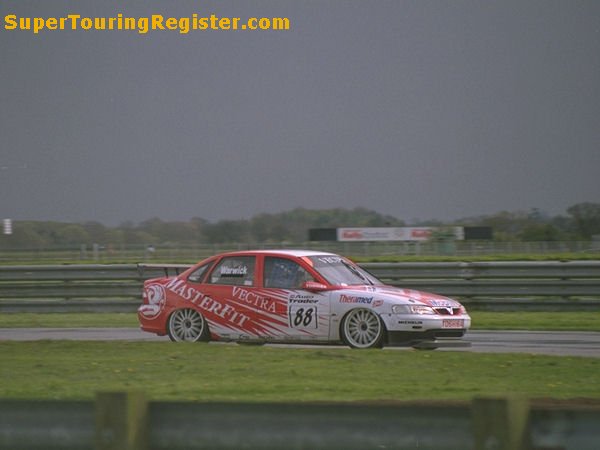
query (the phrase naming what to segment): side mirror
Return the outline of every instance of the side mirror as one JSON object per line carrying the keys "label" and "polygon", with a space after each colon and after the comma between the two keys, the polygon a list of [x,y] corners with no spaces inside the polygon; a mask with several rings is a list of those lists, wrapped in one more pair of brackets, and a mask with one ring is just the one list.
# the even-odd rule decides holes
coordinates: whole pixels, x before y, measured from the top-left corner
{"label": "side mirror", "polygon": [[328,288],[325,284],[313,281],[307,281],[303,283],[302,288],[302,289],[314,292],[323,291],[328,289]]}

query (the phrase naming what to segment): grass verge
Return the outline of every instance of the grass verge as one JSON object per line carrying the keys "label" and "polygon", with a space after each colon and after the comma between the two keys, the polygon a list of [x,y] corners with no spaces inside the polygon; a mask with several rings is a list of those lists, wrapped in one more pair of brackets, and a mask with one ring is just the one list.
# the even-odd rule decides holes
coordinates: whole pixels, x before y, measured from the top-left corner
{"label": "grass verge", "polygon": [[346,401],[442,399],[468,400],[474,396],[519,395],[531,398],[600,398],[600,358],[561,357],[521,354],[483,354],[456,352],[422,352],[410,350],[375,350],[359,351],[342,348],[322,348],[300,349],[276,347],[251,347],[232,344],[176,344],[168,342],[99,342],[39,341],[35,342],[0,342],[0,398],[75,399],[91,399],[96,391],[144,390],[151,400],[240,401]]}
{"label": "grass verge", "polygon": [[591,331],[600,332],[600,311],[584,312],[500,312],[478,311],[469,311],[472,318],[472,329],[477,330],[517,330],[540,331]]}
{"label": "grass verge", "polygon": [[[502,312],[470,311],[473,322],[472,330],[519,330],[542,331],[593,331],[600,332],[600,311],[592,312]],[[101,328],[112,327],[139,327],[135,313],[114,313],[110,314],[100,313],[47,313],[43,314],[29,313],[0,314],[0,328],[74,328],[97,327]]]}
{"label": "grass verge", "polygon": [[7,313],[5,314],[0,314],[0,328],[107,328],[117,328],[140,327],[135,313]]}

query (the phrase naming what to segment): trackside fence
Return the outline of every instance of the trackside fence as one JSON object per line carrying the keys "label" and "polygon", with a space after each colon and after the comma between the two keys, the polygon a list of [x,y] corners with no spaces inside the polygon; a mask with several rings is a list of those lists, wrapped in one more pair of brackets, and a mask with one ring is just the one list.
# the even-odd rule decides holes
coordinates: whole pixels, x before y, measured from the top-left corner
{"label": "trackside fence", "polygon": [[346,242],[324,241],[261,243],[251,242],[203,244],[197,243],[149,245],[110,245],[87,244],[67,246],[47,246],[24,248],[15,248],[9,245],[9,241],[0,239],[0,262],[47,263],[69,261],[94,262],[98,263],[119,261],[124,262],[178,260],[198,261],[218,253],[229,251],[259,249],[269,250],[274,249],[299,248],[337,253],[345,255],[368,257],[389,255],[400,256],[468,256],[511,255],[518,254],[529,255],[577,253],[584,255],[600,255],[600,241],[507,242],[487,241],[451,241],[437,242],[433,241],[421,242],[380,241],[368,242]]}
{"label": "trackside fence", "polygon": [[97,393],[94,401],[0,400],[0,448],[18,450],[42,449],[145,450],[242,449],[385,449],[478,450],[539,450],[543,449],[580,450],[597,450],[600,439],[600,402],[591,400],[575,402],[547,401],[543,404],[516,398],[477,398],[469,402],[432,401],[422,402],[348,403],[231,403],[165,402],[150,401],[140,392]]}
{"label": "trackside fence", "polygon": [[[361,265],[386,283],[401,287],[433,292],[461,299],[466,305],[480,309],[509,310],[600,310],[600,261],[561,261],[522,262],[432,262],[366,263]],[[39,312],[92,311],[107,312],[134,311],[140,301],[141,287],[144,280],[176,273],[190,266],[186,265],[168,264],[168,271],[159,267],[130,264],[84,264],[80,265],[46,265],[0,266],[0,312],[34,311]]]}

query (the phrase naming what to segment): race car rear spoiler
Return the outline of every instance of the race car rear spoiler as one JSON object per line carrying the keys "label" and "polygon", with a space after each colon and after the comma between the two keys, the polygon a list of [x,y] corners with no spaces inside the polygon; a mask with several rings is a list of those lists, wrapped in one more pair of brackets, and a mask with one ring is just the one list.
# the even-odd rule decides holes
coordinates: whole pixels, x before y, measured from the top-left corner
{"label": "race car rear spoiler", "polygon": [[170,276],[169,272],[170,270],[174,272],[174,275],[178,275],[192,266],[193,265],[187,264],[152,264],[138,263],[137,268],[139,276],[143,278],[150,278],[156,275],[156,270],[163,270],[166,277]]}

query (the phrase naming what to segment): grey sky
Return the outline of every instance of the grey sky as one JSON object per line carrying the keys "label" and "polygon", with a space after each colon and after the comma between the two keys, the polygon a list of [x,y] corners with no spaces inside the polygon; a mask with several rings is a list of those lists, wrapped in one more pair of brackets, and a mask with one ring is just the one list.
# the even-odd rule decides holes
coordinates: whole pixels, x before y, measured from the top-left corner
{"label": "grey sky", "polygon": [[[445,219],[536,207],[552,214],[562,214],[570,204],[600,200],[600,1],[346,1],[196,1],[149,2],[135,1],[3,1],[0,5],[0,216],[21,219],[73,221],[95,220],[109,224],[159,217],[164,220],[246,218],[262,212],[278,212],[294,208],[367,207],[405,220],[434,218]],[[129,31],[5,31],[5,15],[55,17],[74,13],[94,17],[163,15],[172,16],[289,17],[292,31],[192,31],[185,36],[173,31],[154,31],[144,35]]]}

